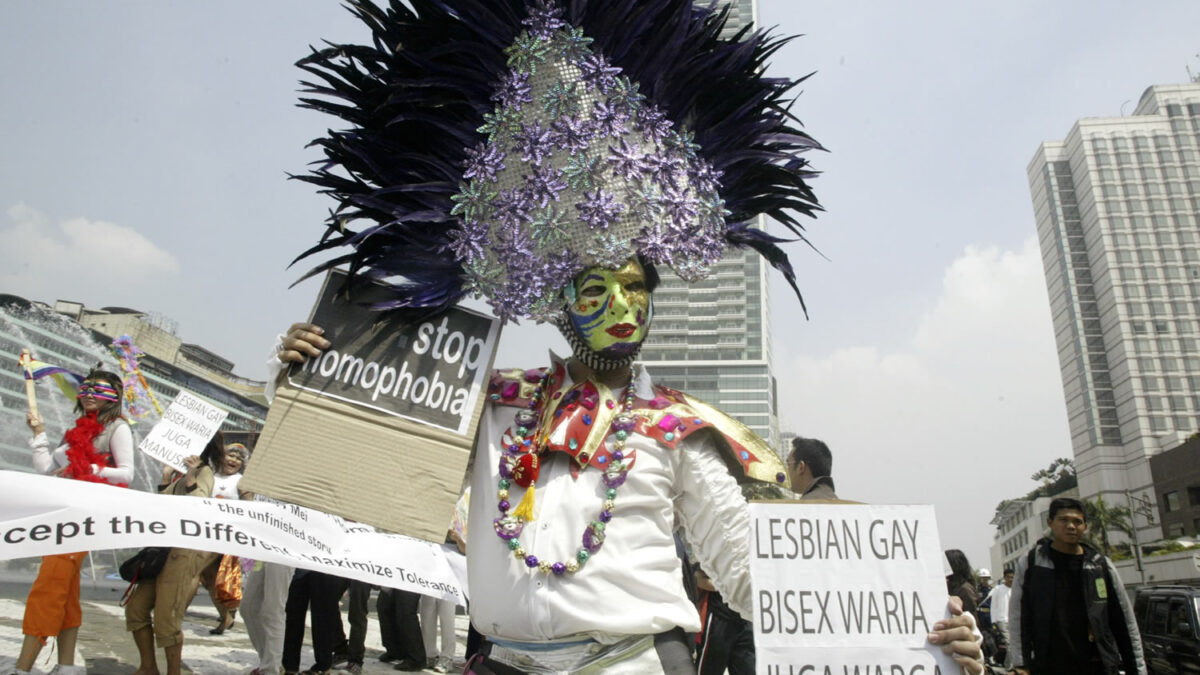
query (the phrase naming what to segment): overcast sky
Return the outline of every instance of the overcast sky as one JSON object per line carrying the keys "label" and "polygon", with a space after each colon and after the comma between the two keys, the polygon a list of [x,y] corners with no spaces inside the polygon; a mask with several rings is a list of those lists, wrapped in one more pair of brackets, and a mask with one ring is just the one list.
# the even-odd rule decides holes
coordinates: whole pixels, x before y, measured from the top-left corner
{"label": "overcast sky", "polygon": [[[812,318],[805,322],[782,283],[772,285],[774,351],[783,429],[827,440],[835,453],[834,475],[842,497],[880,503],[935,503],[945,548],[963,548],[976,566],[985,566],[993,530],[988,524],[997,501],[1031,490],[1030,474],[1071,452],[1045,289],[1025,170],[1040,141],[1062,139],[1077,118],[1127,114],[1150,83],[1181,83],[1200,68],[1200,2],[1171,0],[1135,4],[1113,0],[907,3],[761,0],[760,23],[799,35],[771,64],[771,74],[798,77],[813,71],[794,110],[830,152],[814,155],[817,194],[827,210],[808,229],[827,261],[800,245],[790,247]],[[49,302],[59,299],[161,312],[179,321],[179,335],[234,360],[238,374],[262,378],[264,353],[274,334],[308,313],[317,289],[313,281],[288,290],[300,271],[286,268],[292,257],[315,241],[330,203],[301,182],[285,180],[318,156],[303,146],[335,122],[294,106],[299,72],[292,64],[322,39],[363,40],[364,32],[337,3],[295,0],[90,2],[11,0],[0,10],[0,291]],[[505,333],[498,364],[539,366],[547,347],[563,348],[550,330],[520,327]]]}

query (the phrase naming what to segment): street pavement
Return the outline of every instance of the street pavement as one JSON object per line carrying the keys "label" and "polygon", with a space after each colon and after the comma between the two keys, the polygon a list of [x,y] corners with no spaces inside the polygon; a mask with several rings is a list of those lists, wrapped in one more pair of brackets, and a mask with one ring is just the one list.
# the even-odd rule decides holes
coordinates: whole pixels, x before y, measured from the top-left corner
{"label": "street pavement", "polygon": [[[125,582],[85,579],[81,588],[83,619],[76,650],[75,664],[86,664],[89,675],[131,675],[138,666],[137,651],[125,627],[123,608],[118,604],[125,587]],[[217,612],[202,588],[191,605],[184,621],[184,672],[205,675],[244,675],[259,664],[240,616],[232,628],[220,636],[208,634],[217,622]],[[7,674],[12,669],[23,639],[21,628],[25,597],[32,580],[7,575],[0,579],[0,673]],[[372,675],[397,674],[391,665],[377,661],[383,652],[372,594],[363,672]],[[461,671],[468,622],[463,614],[456,616],[457,647],[455,665],[457,672]],[[56,646],[52,640],[39,657],[33,672],[48,673],[58,661]],[[313,665],[310,634],[306,629],[306,641],[302,653],[301,670]],[[165,663],[159,649],[159,670],[165,673]],[[345,605],[343,601],[343,619],[345,623]]]}

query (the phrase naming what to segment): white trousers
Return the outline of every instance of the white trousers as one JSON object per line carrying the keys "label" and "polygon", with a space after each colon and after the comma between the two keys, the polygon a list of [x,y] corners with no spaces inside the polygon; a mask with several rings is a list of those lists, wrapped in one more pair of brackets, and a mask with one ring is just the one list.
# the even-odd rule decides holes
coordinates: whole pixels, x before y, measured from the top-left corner
{"label": "white trousers", "polygon": [[261,562],[260,569],[252,570],[244,582],[241,610],[248,635],[258,655],[260,672],[264,675],[280,675],[283,648],[285,616],[284,609],[294,568],[282,564]]}
{"label": "white trousers", "polygon": [[[427,658],[432,658],[435,653],[441,658],[452,661],[455,653],[456,642],[455,625],[455,602],[423,595],[420,597],[419,610],[420,624]],[[437,623],[441,628],[441,652],[434,652],[438,628]]]}

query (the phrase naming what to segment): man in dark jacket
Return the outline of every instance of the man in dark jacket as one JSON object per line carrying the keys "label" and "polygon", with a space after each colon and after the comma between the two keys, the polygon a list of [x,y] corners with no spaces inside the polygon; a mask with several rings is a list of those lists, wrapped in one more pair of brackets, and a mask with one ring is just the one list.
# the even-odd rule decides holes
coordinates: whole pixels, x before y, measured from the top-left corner
{"label": "man in dark jacket", "polygon": [[831,451],[825,443],[817,439],[798,437],[793,440],[793,447],[788,459],[789,476],[792,490],[799,494],[802,500],[838,500],[831,475],[832,459]]}
{"label": "man in dark jacket", "polygon": [[1082,539],[1088,525],[1081,501],[1070,498],[1057,498],[1050,503],[1048,521],[1053,537],[1040,540],[1031,551],[1018,562],[1010,602],[1010,653],[1014,669],[1023,675],[1146,675],[1140,636],[1131,607],[1115,569],[1110,561]]}

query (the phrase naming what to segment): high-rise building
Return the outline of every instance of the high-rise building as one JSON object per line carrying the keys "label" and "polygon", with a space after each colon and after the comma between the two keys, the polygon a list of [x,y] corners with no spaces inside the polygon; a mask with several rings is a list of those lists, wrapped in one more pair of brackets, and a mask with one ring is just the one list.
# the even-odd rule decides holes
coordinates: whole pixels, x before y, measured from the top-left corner
{"label": "high-rise building", "polygon": [[[1200,156],[1200,83],[1150,86],[1130,116],[1079,119],[1063,141],[1043,143],[1027,168],[1049,294],[1080,492],[1086,499],[1102,495],[1109,504],[1128,506],[1127,489],[1137,498],[1157,502],[1148,458],[1176,445],[1200,428]],[[1134,519],[1142,541],[1160,536],[1156,525],[1140,514]]]}
{"label": "high-rise building", "polygon": [[[771,366],[766,267],[757,252],[732,250],[714,268],[712,276],[701,282],[690,285],[663,269],[663,282],[655,294],[654,327],[641,353],[641,358],[657,382],[684,391],[715,406],[746,424],[774,448],[778,446],[779,435],[776,408],[776,388]],[[757,19],[756,0],[729,0],[730,12],[724,35],[729,37]]]}

